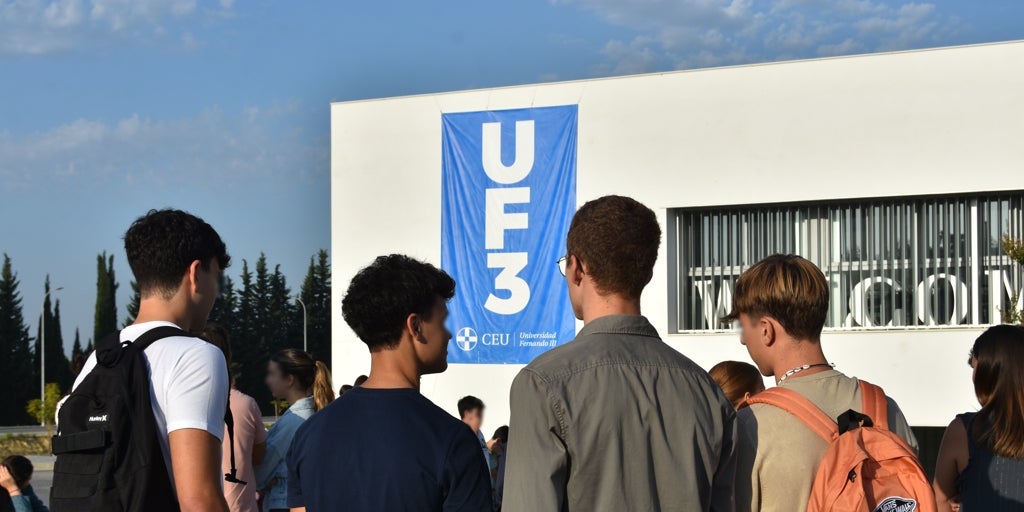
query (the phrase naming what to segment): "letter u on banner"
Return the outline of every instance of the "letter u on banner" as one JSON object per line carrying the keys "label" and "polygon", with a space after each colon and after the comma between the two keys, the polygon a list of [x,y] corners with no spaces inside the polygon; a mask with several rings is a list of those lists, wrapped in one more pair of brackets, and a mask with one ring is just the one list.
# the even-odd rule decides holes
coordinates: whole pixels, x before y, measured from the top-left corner
{"label": "letter u on banner", "polygon": [[449,346],[449,363],[527,363],[543,352],[575,337],[575,324],[564,280],[555,263],[565,252],[565,238],[576,204],[577,105],[554,107],[444,114],[442,120],[442,267],[457,280],[456,296],[449,305],[451,330],[455,334]]}

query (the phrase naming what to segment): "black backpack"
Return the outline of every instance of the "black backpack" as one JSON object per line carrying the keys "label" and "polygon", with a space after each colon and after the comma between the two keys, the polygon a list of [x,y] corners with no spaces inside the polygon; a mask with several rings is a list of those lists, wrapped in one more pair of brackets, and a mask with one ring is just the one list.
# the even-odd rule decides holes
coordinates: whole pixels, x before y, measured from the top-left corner
{"label": "black backpack", "polygon": [[[52,453],[56,455],[50,499],[50,509],[54,512],[106,511],[117,512],[132,511],[159,512],[180,510],[172,488],[160,444],[150,396],[150,376],[142,351],[160,339],[177,336],[192,337],[189,333],[172,326],[160,326],[147,331],[133,342],[120,342],[120,332],[107,336],[97,344],[95,367],[67,398],[59,412],[58,432],[52,439]],[[235,483],[234,453],[232,449],[232,469],[226,480]],[[233,441],[233,421],[228,429]],[[225,415],[230,419],[230,407]]]}

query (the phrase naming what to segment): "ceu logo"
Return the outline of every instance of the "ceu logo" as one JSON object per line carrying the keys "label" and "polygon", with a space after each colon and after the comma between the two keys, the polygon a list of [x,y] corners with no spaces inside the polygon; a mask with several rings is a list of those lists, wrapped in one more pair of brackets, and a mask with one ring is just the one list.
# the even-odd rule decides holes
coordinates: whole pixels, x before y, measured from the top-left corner
{"label": "ceu logo", "polygon": [[474,329],[466,327],[459,330],[455,339],[456,344],[462,351],[472,351],[478,343],[478,336]]}

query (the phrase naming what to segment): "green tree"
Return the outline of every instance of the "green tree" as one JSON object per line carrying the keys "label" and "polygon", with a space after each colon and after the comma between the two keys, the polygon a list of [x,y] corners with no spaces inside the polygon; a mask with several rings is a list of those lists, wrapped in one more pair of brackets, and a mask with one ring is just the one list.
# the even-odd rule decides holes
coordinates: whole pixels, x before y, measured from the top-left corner
{"label": "green tree", "polygon": [[225,328],[230,333],[234,333],[236,326],[236,317],[238,306],[238,297],[235,292],[233,279],[226,275],[222,275],[220,280],[219,289],[219,293],[209,317],[209,320],[218,324]]}
{"label": "green tree", "polygon": [[[1008,236],[1004,236],[1001,241],[1003,250],[1008,257],[1019,265],[1024,265],[1024,242],[1012,238]],[[1017,307],[1021,291],[1015,291],[1010,298],[1010,302],[1007,308],[1001,311],[1004,323],[1024,324],[1024,312]]]}
{"label": "green tree", "polygon": [[130,284],[132,295],[126,307],[127,313],[123,326],[128,326],[134,323],[139,311],[141,298],[140,289],[138,283],[131,279]]}
{"label": "green tree", "polygon": [[294,301],[284,275],[281,271],[280,265],[276,265],[273,273],[269,275],[268,287],[268,315],[266,326],[269,339],[268,344],[272,353],[288,348],[303,349],[302,338],[302,325],[295,322],[297,305]]}
{"label": "green tree", "polygon": [[118,286],[115,277],[113,265],[114,256],[103,253],[97,256],[97,293],[94,320],[94,331],[93,340],[99,340],[104,336],[117,330],[116,293]]}
{"label": "green tree", "polygon": [[47,383],[45,387],[44,397],[45,401],[41,401],[38,397],[27,402],[26,412],[39,423],[51,427],[54,423],[56,407],[62,396],[60,386],[56,383]]}
{"label": "green tree", "polygon": [[18,289],[19,283],[17,276],[13,271],[11,261],[8,255],[4,253],[2,267],[0,267],[0,373],[4,375],[6,384],[4,392],[0,394],[0,425],[15,425],[26,424],[31,421],[23,406],[32,396],[32,371],[30,367],[32,356],[30,349],[31,339],[29,335],[29,326],[24,322],[22,302]]}
{"label": "green tree", "polygon": [[[330,268],[327,251],[322,249],[315,256],[310,258],[310,262],[307,273],[300,290],[300,298],[306,306],[307,320],[307,335],[309,352],[317,359],[323,361],[330,367],[331,360],[331,285]],[[297,318],[296,323],[301,330],[303,318],[303,312],[300,306],[296,311]]]}
{"label": "green tree", "polygon": [[[34,345],[34,359],[32,368],[33,382],[39,382],[39,376],[38,371],[41,366],[40,355],[45,351],[45,375],[46,381],[56,383],[63,389],[67,389],[71,383],[70,364],[64,351],[62,332],[59,313],[59,299],[56,303],[55,307],[51,308],[51,288],[49,276],[47,275],[44,282],[44,293],[43,312],[41,316]],[[45,342],[44,351],[40,350],[40,342]],[[45,340],[42,330],[45,325]]]}
{"label": "green tree", "polygon": [[257,334],[259,330],[257,325],[259,321],[258,305],[254,276],[250,269],[247,261],[243,259],[240,280],[240,288],[237,293],[237,307],[234,318],[233,326],[229,332],[232,339],[233,357],[240,370],[236,378],[236,385],[238,389],[252,396],[266,415],[274,410],[270,404],[270,394],[263,382],[267,360],[269,354],[263,337]]}

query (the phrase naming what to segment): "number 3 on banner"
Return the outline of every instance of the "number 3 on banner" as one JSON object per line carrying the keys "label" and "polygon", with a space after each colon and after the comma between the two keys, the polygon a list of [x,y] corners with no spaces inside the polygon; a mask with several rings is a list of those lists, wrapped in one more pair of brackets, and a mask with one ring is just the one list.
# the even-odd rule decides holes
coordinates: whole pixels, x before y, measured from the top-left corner
{"label": "number 3 on banner", "polygon": [[512,315],[521,312],[529,302],[531,292],[528,283],[518,275],[526,266],[528,262],[528,254],[524,252],[516,253],[488,253],[487,268],[501,268],[501,272],[495,277],[495,290],[506,290],[510,293],[508,298],[500,298],[491,293],[485,303],[485,309],[503,315]]}

